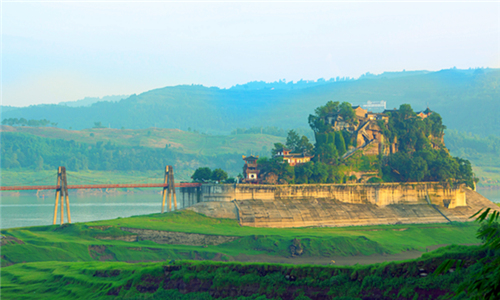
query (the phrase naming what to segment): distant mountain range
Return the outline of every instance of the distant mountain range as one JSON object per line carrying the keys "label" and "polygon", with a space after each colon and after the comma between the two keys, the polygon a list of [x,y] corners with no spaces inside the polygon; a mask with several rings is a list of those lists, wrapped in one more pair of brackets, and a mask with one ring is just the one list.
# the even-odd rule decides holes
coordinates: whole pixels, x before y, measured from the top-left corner
{"label": "distant mountain range", "polygon": [[115,102],[103,102],[104,98],[88,106],[54,105],[39,105],[21,108],[2,108],[2,118],[47,119],[58,124],[59,127],[76,129],[91,128],[95,122],[100,122],[107,127],[136,129],[152,127],[191,129],[206,133],[219,134],[226,134],[237,128],[261,127],[274,126],[286,129],[308,127],[307,120],[309,114],[313,113],[315,108],[329,101],[347,101],[354,105],[363,104],[369,101],[386,101],[388,108],[395,108],[404,103],[410,104],[417,111],[427,107],[440,113],[449,128],[484,135],[499,135],[500,121],[500,69],[471,69],[467,70],[449,69],[435,72],[423,71],[401,72],[389,72],[379,75],[365,74],[358,79],[340,78],[326,80],[290,82],[280,81],[272,83],[252,82],[226,89],[196,85],[185,85],[156,89]]}
{"label": "distant mountain range", "polygon": [[93,104],[99,102],[117,102],[121,100],[129,97],[131,95],[114,95],[110,96],[105,96],[101,98],[99,97],[86,97],[83,99],[74,101],[60,102],[59,105],[63,105],[73,107],[91,106]]}

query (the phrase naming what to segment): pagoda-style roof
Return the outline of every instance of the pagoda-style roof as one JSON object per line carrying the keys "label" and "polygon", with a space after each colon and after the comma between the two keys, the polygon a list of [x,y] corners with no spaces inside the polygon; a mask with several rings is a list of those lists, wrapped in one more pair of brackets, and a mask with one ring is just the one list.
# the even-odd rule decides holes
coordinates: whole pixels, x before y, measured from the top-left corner
{"label": "pagoda-style roof", "polygon": [[245,155],[242,156],[243,160],[247,161],[251,161],[258,160],[259,156],[252,156],[254,155],[247,156],[243,156]]}
{"label": "pagoda-style roof", "polygon": [[306,155],[305,153],[289,153],[289,154],[282,156],[286,158],[291,157],[297,158],[306,157],[314,157],[310,155]]}

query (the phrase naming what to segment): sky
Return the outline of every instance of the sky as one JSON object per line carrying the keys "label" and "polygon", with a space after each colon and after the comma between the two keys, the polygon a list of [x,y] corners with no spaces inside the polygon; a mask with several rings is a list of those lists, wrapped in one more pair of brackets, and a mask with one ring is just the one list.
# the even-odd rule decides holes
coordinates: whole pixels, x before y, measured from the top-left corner
{"label": "sky", "polygon": [[500,2],[469,3],[449,2],[217,2],[98,2],[94,1],[24,2],[2,1],[1,58],[2,105],[19,106],[56,103],[109,95],[138,94],[152,89],[182,84],[198,84],[225,88],[255,80],[272,81],[280,80],[292,81],[349,76],[356,78],[367,72],[378,74],[385,71],[424,70],[435,71],[455,67],[461,69],[483,67],[500,68]]}

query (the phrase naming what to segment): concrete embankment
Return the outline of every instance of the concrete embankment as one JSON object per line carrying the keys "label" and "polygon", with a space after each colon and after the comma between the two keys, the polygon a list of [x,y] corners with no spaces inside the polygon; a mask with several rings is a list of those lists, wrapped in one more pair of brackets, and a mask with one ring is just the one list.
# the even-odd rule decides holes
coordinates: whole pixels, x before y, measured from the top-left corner
{"label": "concrete embankment", "polygon": [[285,186],[241,185],[235,186],[223,185],[219,187],[209,186],[201,190],[206,192],[198,196],[203,201],[188,209],[213,217],[237,219],[242,226],[287,228],[288,227],[325,226],[344,226],[429,223],[444,223],[452,221],[467,222],[474,213],[483,208],[500,210],[498,206],[479,194],[462,186],[451,188],[445,188],[436,183],[414,183],[410,184],[348,185],[295,185]]}

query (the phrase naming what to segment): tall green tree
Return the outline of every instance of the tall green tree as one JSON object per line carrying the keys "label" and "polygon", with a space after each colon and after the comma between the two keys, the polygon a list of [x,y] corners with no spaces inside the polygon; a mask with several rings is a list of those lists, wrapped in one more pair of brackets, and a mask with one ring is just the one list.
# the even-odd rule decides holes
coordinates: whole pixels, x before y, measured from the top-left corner
{"label": "tall green tree", "polygon": [[339,105],[339,114],[343,119],[346,122],[351,124],[355,124],[358,122],[356,116],[355,112],[352,107],[350,103],[346,102],[343,102],[343,103]]}
{"label": "tall green tree", "polygon": [[338,155],[341,156],[346,153],[346,147],[344,139],[342,134],[340,131],[336,131],[335,134],[335,145],[338,152]]}
{"label": "tall green tree", "polygon": [[219,182],[225,181],[228,177],[228,174],[223,170],[219,168],[213,170],[210,178],[214,181]]}
{"label": "tall green tree", "polygon": [[300,136],[297,134],[295,130],[290,130],[288,133],[286,141],[286,147],[294,152],[299,148],[299,143],[300,145],[301,140]]}
{"label": "tall green tree", "polygon": [[196,169],[194,173],[191,177],[193,180],[194,181],[200,181],[198,182],[209,181],[212,177],[212,172],[210,168],[206,167],[201,167],[197,169]]}
{"label": "tall green tree", "polygon": [[314,150],[314,146],[310,143],[308,138],[306,136],[302,136],[298,145],[296,149],[295,148],[295,152],[300,153],[306,153],[304,154],[309,155],[313,154]]}
{"label": "tall green tree", "polygon": [[284,148],[286,148],[284,144],[280,143],[274,143],[274,147],[271,152],[272,152],[273,157],[274,156],[280,151]]}

